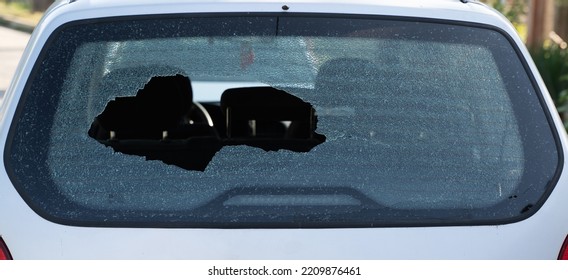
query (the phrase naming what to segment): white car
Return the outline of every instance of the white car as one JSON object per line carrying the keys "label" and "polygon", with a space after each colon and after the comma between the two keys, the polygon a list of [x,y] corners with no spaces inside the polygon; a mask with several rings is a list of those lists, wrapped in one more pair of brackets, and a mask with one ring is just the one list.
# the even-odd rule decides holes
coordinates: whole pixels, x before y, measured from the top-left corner
{"label": "white car", "polygon": [[509,22],[498,13],[477,1],[455,0],[292,1],[70,0],[55,2],[35,30],[0,109],[0,144],[4,168],[0,172],[0,258],[26,259],[555,259],[568,257],[565,242],[568,232],[568,175],[564,172],[567,140],[561,120],[526,48]]}

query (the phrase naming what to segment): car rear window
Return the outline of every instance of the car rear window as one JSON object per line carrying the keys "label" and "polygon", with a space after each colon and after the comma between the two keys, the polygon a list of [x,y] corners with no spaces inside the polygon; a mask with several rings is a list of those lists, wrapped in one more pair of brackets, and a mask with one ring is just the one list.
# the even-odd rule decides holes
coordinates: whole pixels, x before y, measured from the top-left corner
{"label": "car rear window", "polygon": [[10,132],[5,157],[10,178],[26,202],[43,217],[59,223],[90,226],[153,227],[355,227],[493,224],[517,221],[536,211],[551,190],[560,162],[556,139],[526,66],[508,37],[498,30],[483,26],[452,22],[383,17],[279,16],[263,15],[225,15],[115,18],[71,23],[57,29],[41,53],[20,102]]}

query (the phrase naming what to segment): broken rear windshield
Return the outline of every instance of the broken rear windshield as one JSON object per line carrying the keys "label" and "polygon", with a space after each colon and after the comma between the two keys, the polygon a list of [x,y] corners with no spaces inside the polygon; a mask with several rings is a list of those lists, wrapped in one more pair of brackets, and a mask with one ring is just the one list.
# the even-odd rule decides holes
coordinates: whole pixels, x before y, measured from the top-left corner
{"label": "broken rear windshield", "polygon": [[525,217],[537,209],[549,191],[560,161],[555,139],[529,75],[507,37],[493,29],[462,24],[390,18],[291,17],[222,15],[205,17],[133,18],[71,23],[58,29],[39,57],[13,124],[5,156],[10,176],[18,190],[34,210],[50,220],[73,225],[168,227],[348,227],[446,225],[502,223]]}

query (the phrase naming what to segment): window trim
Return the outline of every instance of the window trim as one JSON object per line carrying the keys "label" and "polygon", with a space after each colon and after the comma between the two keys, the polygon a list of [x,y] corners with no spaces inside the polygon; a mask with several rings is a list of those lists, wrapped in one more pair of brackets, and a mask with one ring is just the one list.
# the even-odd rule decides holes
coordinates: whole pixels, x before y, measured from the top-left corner
{"label": "window trim", "polygon": [[[559,134],[555,125],[552,114],[547,105],[541,89],[523,53],[509,33],[493,25],[460,21],[402,16],[364,15],[315,13],[188,13],[182,14],[123,16],[80,20],[68,22],[58,26],[48,38],[33,66],[10,124],[9,130],[4,151],[4,161],[7,174],[19,194],[29,207],[41,217],[52,222],[64,225],[88,227],[117,227],[140,228],[341,228],[426,227],[500,225],[518,222],[529,218],[541,208],[549,197],[558,182],[563,170],[564,162],[564,153]],[[283,17],[344,18],[401,21],[407,21],[446,24],[487,29],[500,33],[510,44],[522,65],[534,89],[554,140],[558,158],[557,166],[554,174],[545,187],[546,188],[537,203],[522,213],[511,218],[497,219],[486,219],[455,221],[447,221],[435,220],[423,222],[387,223],[377,226],[369,223],[351,224],[343,226],[301,226],[295,225],[245,223],[235,225],[213,226],[204,224],[183,222],[178,223],[160,222],[121,222],[79,221],[59,217],[52,215],[31,198],[25,189],[35,187],[27,185],[16,176],[12,163],[11,154],[16,128],[23,113],[23,109],[30,94],[33,82],[39,74],[42,68],[41,63],[48,54],[47,51],[57,39],[61,31],[74,26],[96,23],[103,23],[115,21],[169,19],[181,18],[212,17],[210,16],[221,17]]]}

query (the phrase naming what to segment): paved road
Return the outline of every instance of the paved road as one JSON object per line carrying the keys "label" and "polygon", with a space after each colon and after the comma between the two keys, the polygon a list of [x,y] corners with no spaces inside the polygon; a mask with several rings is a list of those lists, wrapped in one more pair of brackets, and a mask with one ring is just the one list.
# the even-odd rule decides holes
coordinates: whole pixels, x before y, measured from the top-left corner
{"label": "paved road", "polygon": [[11,80],[24,49],[29,39],[30,35],[26,33],[14,30],[0,26],[0,97],[7,88]]}

